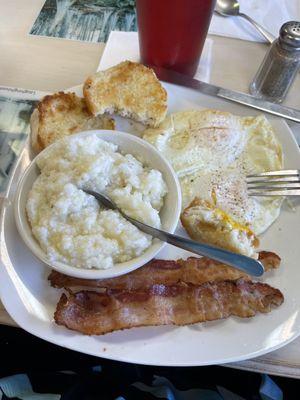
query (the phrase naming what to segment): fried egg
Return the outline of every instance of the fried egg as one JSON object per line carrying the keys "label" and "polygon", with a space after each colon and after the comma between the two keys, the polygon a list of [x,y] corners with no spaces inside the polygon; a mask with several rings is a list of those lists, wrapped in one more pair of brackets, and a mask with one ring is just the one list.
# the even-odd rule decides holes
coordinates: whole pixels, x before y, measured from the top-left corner
{"label": "fried egg", "polygon": [[[246,188],[246,175],[273,170],[279,170],[283,168],[282,148],[268,120],[262,115],[255,117],[239,117],[226,112],[211,110],[192,110],[170,114],[157,129],[148,129],[143,133],[143,138],[151,143],[170,161],[180,180],[183,199],[183,208],[187,207],[195,197],[214,202],[218,208],[222,210],[237,222],[247,226],[257,235],[265,231],[279,216],[282,199],[276,198],[249,197]],[[212,192],[216,198],[212,200]]]}

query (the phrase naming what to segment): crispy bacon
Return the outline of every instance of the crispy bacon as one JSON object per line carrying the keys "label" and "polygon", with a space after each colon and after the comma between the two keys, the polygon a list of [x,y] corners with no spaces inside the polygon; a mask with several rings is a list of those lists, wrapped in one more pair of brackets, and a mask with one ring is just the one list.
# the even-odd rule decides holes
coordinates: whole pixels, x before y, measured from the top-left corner
{"label": "crispy bacon", "polygon": [[[144,266],[130,273],[115,278],[102,280],[91,280],[69,277],[53,270],[48,278],[52,286],[57,288],[70,287],[82,287],[105,288],[131,290],[137,290],[143,288],[148,288],[156,284],[173,285],[182,282],[198,285],[208,282],[227,280],[234,280],[242,278],[250,278],[245,274],[238,270],[204,257],[200,258],[191,257],[186,260],[180,259],[176,261],[172,260],[161,260],[155,259],[151,261]],[[259,259],[263,264],[266,270],[278,268],[281,260],[275,253],[261,251],[259,254]]]}
{"label": "crispy bacon", "polygon": [[245,318],[254,316],[258,312],[267,313],[273,308],[280,306],[284,299],[282,293],[266,284],[252,282],[242,279],[235,281],[223,281],[203,284],[199,286],[180,284],[169,286],[161,285],[154,285],[147,289],[138,291],[108,290],[104,293],[89,291],[82,291],[75,293],[63,294],[60,299],[54,317],[57,324],[62,325],[70,329],[89,335],[99,335],[108,333],[113,331],[135,327],[161,325],[183,325],[226,318],[233,315]]}

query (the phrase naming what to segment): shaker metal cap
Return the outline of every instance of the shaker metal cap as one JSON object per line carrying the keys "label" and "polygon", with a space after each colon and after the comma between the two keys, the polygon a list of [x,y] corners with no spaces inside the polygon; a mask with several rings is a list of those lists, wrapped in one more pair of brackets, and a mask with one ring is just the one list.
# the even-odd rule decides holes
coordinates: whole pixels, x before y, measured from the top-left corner
{"label": "shaker metal cap", "polygon": [[296,48],[300,49],[300,22],[296,21],[289,21],[282,25],[281,29],[280,30],[280,37],[282,41],[286,44],[295,48]]}

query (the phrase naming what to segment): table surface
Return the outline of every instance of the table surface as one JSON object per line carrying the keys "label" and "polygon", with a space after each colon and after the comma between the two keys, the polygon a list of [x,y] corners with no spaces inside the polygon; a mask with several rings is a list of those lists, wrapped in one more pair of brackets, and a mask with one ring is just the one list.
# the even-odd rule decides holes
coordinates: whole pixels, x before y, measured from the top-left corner
{"label": "table surface", "polygon": [[[45,0],[0,0],[1,11],[0,16],[0,70],[1,76],[0,85],[47,91],[55,91],[81,84],[89,74],[95,72],[104,48],[104,43],[90,43],[53,38],[32,36],[28,33]],[[213,47],[211,78],[212,83],[235,90],[247,92],[249,84],[255,73],[266,51],[268,45],[215,36],[211,36],[214,42]],[[300,338],[281,349],[258,358],[228,365],[235,368],[286,376],[300,378]],[[300,101],[300,77],[298,75],[285,104],[299,109]],[[11,319],[0,302],[0,324],[16,326],[15,322]],[[300,127],[292,123],[291,128],[300,136]]]}

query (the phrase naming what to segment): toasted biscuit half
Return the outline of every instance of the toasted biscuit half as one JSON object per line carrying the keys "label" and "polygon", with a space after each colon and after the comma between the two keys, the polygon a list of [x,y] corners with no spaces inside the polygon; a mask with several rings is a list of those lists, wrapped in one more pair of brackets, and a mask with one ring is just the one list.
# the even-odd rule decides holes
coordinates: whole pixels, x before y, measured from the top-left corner
{"label": "toasted biscuit half", "polygon": [[83,88],[83,92],[89,109],[95,116],[106,112],[111,113],[115,112],[125,117],[128,117],[147,125],[154,127],[158,126],[164,119],[167,111],[167,94],[152,69],[148,68],[141,64],[128,61],[125,61],[117,65],[104,71],[100,71],[87,79]]}
{"label": "toasted biscuit half", "polygon": [[181,215],[181,222],[187,232],[192,239],[209,244],[251,257],[257,258],[256,248],[258,247],[259,241],[252,231],[246,226],[240,224],[234,220],[226,213],[222,210],[216,207],[213,203],[196,197],[187,208],[185,208]]}
{"label": "toasted biscuit half", "polygon": [[106,116],[95,117],[89,112],[84,99],[77,96],[73,93],[68,93],[60,92],[55,94],[46,96],[41,100],[31,116],[30,124],[31,130],[31,144],[35,152],[39,152],[52,143],[57,140],[80,131],[96,129],[114,129],[115,125],[114,120]]}

